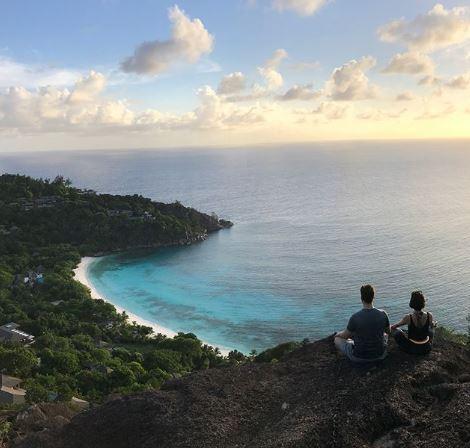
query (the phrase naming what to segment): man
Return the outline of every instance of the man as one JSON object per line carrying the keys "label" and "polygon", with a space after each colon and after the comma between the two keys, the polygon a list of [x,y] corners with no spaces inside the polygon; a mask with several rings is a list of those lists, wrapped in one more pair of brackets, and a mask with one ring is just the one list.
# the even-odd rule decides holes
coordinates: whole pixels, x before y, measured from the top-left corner
{"label": "man", "polygon": [[362,363],[378,361],[383,359],[387,356],[386,348],[389,334],[391,330],[388,316],[386,312],[378,309],[373,306],[375,291],[372,285],[365,285],[361,287],[361,298],[363,309],[352,315],[349,321],[346,329],[336,334],[334,340],[335,345],[340,352],[344,354],[353,362]]}

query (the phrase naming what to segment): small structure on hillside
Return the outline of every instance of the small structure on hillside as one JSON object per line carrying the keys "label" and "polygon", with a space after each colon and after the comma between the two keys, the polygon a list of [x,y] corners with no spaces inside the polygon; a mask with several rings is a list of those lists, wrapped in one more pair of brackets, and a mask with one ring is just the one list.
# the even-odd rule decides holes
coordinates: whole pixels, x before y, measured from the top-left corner
{"label": "small structure on hillside", "polygon": [[34,336],[19,330],[19,325],[11,321],[10,323],[0,326],[0,343],[20,343],[26,345],[31,345],[34,341]]}
{"label": "small structure on hillside", "polygon": [[44,267],[39,266],[36,271],[29,271],[23,274],[15,274],[14,279],[12,285],[13,288],[19,287],[21,285],[32,288],[36,287],[36,286],[44,284]]}
{"label": "small structure on hillside", "polygon": [[74,406],[80,410],[84,410],[89,408],[90,407],[90,403],[87,401],[74,396],[72,396],[70,403]]}
{"label": "small structure on hillside", "polygon": [[9,376],[4,374],[0,374],[0,403],[5,404],[20,404],[25,403],[26,390],[19,387],[22,381],[21,379]]}

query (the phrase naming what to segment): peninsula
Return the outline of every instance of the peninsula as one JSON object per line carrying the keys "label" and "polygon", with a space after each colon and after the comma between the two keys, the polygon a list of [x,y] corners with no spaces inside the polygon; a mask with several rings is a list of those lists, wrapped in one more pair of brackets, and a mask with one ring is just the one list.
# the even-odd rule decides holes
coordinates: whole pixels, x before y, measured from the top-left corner
{"label": "peninsula", "polygon": [[218,365],[226,362],[218,349],[203,343],[193,334],[171,334],[171,339],[155,328],[132,321],[127,314],[102,300],[91,300],[90,290],[76,280],[73,272],[83,257],[139,248],[155,248],[174,245],[187,245],[202,241],[211,233],[232,226],[231,222],[196,211],[177,202],[170,204],[155,202],[138,195],[126,196],[99,194],[91,190],[74,188],[69,181],[60,176],[52,180],[5,174],[0,177],[0,326],[0,365],[2,373],[14,379],[4,379],[6,389],[4,403],[15,404],[55,401],[70,401],[72,397],[89,402],[99,402],[110,394],[158,388],[165,380],[194,370]]}

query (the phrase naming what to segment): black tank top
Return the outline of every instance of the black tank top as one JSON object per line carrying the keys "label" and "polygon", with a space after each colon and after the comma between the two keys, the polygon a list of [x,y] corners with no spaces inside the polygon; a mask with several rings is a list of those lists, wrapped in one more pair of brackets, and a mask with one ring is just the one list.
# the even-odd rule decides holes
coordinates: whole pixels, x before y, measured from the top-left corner
{"label": "black tank top", "polygon": [[428,312],[426,321],[424,325],[419,327],[414,323],[413,318],[411,313],[410,316],[410,322],[408,326],[408,338],[417,341],[424,341],[429,336],[430,316]]}

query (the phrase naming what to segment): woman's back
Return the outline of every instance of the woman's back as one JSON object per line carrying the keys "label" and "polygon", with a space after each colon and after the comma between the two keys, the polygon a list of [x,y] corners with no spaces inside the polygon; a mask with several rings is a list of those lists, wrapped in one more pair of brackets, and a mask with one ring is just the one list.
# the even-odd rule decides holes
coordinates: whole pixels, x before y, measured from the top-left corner
{"label": "woman's back", "polygon": [[425,313],[421,312],[419,313],[413,313],[409,315],[408,334],[409,339],[420,342],[429,339],[429,334],[430,326],[432,322],[432,318],[429,312]]}

